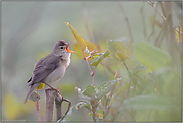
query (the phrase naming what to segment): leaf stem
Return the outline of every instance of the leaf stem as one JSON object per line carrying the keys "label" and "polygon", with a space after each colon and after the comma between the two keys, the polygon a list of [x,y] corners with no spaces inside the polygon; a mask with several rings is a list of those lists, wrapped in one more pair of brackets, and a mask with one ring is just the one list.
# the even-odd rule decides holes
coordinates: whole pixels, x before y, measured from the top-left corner
{"label": "leaf stem", "polygon": [[123,62],[127,70],[128,71],[129,71],[128,67],[125,61]]}
{"label": "leaf stem", "polygon": [[84,55],[84,50],[81,48],[82,49],[83,57],[86,62],[90,72],[91,78],[91,82],[93,85],[93,76],[92,75],[93,73],[90,66],[87,58],[89,57],[86,58],[85,53]]}

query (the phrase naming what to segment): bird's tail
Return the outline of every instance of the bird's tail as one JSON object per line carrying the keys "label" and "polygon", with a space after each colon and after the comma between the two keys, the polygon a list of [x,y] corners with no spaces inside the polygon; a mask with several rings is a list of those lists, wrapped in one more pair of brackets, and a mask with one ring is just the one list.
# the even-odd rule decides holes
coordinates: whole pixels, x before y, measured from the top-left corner
{"label": "bird's tail", "polygon": [[36,88],[37,87],[38,87],[40,83],[36,83],[32,85],[31,86],[28,93],[26,98],[24,104],[26,103],[29,97]]}

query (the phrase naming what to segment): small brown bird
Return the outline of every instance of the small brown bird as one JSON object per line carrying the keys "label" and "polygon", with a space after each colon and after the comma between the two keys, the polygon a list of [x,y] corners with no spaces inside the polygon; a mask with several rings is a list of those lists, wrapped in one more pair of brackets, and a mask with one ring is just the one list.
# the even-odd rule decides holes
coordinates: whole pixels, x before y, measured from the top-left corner
{"label": "small brown bird", "polygon": [[46,56],[38,61],[35,65],[34,68],[34,70],[30,79],[27,83],[31,82],[30,83],[29,86],[31,86],[27,95],[25,102],[26,103],[28,99],[31,94],[41,83],[46,83],[44,84],[50,85],[47,83],[52,83],[57,81],[64,76],[65,71],[68,66],[70,63],[70,57],[71,53],[76,53],[73,51],[71,51],[67,48],[70,46],[71,42],[68,44],[64,41],[62,40],[60,40],[56,42],[51,53]]}

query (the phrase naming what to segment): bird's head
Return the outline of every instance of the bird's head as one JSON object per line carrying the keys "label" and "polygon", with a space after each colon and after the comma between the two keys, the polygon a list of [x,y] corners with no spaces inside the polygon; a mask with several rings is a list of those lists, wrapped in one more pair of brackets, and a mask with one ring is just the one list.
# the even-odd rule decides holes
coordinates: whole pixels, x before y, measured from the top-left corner
{"label": "bird's head", "polygon": [[68,59],[66,58],[70,57],[70,53],[76,53],[73,51],[69,50],[69,46],[70,46],[72,42],[71,42],[67,44],[64,40],[60,40],[56,42],[53,48],[52,52],[54,55],[62,57],[64,59]]}

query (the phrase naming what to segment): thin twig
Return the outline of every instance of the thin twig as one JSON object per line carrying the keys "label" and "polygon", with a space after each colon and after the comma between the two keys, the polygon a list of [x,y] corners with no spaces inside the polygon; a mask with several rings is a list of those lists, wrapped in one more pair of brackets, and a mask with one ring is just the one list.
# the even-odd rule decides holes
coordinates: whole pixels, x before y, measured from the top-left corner
{"label": "thin twig", "polygon": [[[88,59],[92,57],[92,55],[96,50],[97,49],[94,50],[90,52],[88,57],[85,57],[84,51],[82,50],[84,60],[85,60],[90,71],[91,78],[91,82],[93,85],[94,81],[93,83],[93,77],[95,72],[93,72],[92,71],[88,61]],[[94,71],[95,71],[96,67],[95,67]]]}
{"label": "thin twig", "polygon": [[95,68],[94,68],[92,76],[94,76],[96,68],[98,67],[96,65]]}
{"label": "thin twig", "polygon": [[160,37],[162,32],[164,31],[167,24],[167,20],[165,20],[162,28],[160,32],[159,33],[159,34],[156,39],[155,42],[155,46],[159,45],[158,44],[158,41]]}
{"label": "thin twig", "polygon": [[132,33],[129,21],[127,16],[121,4],[118,2],[118,4],[121,9],[123,13],[128,26],[129,31],[131,39],[132,44],[134,42],[133,39]]}
{"label": "thin twig", "polygon": [[157,45],[157,47],[160,47],[161,43],[162,43],[163,39],[165,36],[167,32],[167,30],[165,30],[162,35]]}
{"label": "thin twig", "polygon": [[153,7],[159,14],[165,21],[166,19],[164,16],[164,15],[161,14],[153,4],[149,1],[146,2]]}
{"label": "thin twig", "polygon": [[[156,10],[154,13],[154,15],[152,27],[152,32],[154,40],[154,42],[156,38],[155,27],[155,21],[157,20],[155,20],[157,12]],[[158,2],[157,5],[158,7]]]}
{"label": "thin twig", "polygon": [[147,33],[146,28],[145,19],[143,11],[144,7],[145,3],[144,5],[145,1],[144,3],[143,1],[142,6],[140,10],[142,18],[143,29],[145,40],[147,40]]}
{"label": "thin twig", "polygon": [[160,4],[162,9],[163,14],[166,18],[165,11],[163,5],[161,1],[159,1]]}
{"label": "thin twig", "polygon": [[37,113],[39,121],[40,123],[41,121],[39,109],[39,93],[38,92],[39,92],[37,88],[37,103],[36,105],[37,109]]}
{"label": "thin twig", "polygon": [[125,61],[123,62],[127,70],[128,72],[129,70],[129,69]]}
{"label": "thin twig", "polygon": [[86,62],[90,72],[91,78],[91,82],[93,85],[93,75],[92,77],[93,72],[92,71],[89,64],[88,59],[86,59],[84,52],[84,50],[82,48],[83,57]]}
{"label": "thin twig", "polygon": [[88,59],[92,57],[92,55],[96,50],[95,48],[94,50],[90,52],[88,57],[85,58]]}
{"label": "thin twig", "polygon": [[68,108],[64,115],[59,121],[60,123],[62,121],[69,111],[71,104],[72,103],[68,100],[63,98],[62,101],[63,102],[64,101],[69,103]]}

